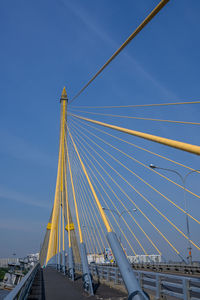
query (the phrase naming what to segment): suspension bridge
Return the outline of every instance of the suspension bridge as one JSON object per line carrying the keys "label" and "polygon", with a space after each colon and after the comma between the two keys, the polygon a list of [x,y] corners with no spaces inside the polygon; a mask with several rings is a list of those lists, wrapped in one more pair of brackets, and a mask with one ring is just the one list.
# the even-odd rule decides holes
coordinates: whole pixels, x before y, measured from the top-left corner
{"label": "suspension bridge", "polygon": [[[77,94],[68,101],[66,88],[63,89],[60,100],[61,109],[60,122],[60,135],[57,176],[54,201],[40,254],[40,264],[36,265],[18,289],[17,293],[23,295],[24,286],[28,287],[29,299],[33,299],[35,288],[42,299],[45,289],[47,299],[85,299],[89,294],[92,300],[95,296],[100,282],[103,286],[101,297],[106,297],[106,291],[115,299],[146,299],[152,298],[159,299],[165,296],[170,299],[200,299],[199,260],[200,247],[198,234],[200,221],[196,204],[200,197],[197,183],[191,184],[194,189],[190,188],[188,184],[190,177],[199,176],[197,155],[200,155],[200,147],[195,142],[196,129],[200,124],[189,112],[197,109],[200,101],[191,101],[142,104],[95,106],[76,106],[72,104],[132,40],[157,14],[169,2],[164,0],[160,2],[133,33]],[[108,288],[105,284],[120,286],[123,292]],[[184,110],[188,110],[188,120],[180,119]],[[12,295],[6,297],[13,299],[17,294],[14,290]],[[85,296],[79,293],[80,289],[86,292]],[[77,282],[81,275],[83,284]],[[160,117],[172,115],[172,119],[168,117]]]}

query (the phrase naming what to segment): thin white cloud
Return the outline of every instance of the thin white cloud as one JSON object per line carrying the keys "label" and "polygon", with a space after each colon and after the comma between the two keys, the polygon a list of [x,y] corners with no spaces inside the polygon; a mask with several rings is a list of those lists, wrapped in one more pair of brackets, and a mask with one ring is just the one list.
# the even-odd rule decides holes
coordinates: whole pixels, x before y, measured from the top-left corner
{"label": "thin white cloud", "polygon": [[0,139],[1,143],[0,152],[2,153],[6,153],[6,154],[18,159],[33,162],[39,165],[41,165],[47,167],[55,168],[56,166],[57,161],[56,157],[52,157],[47,153],[45,153],[39,150],[28,142],[20,137],[15,136],[9,132],[7,131],[2,131],[1,129],[0,134]]}
{"label": "thin white cloud", "polygon": [[0,202],[3,200],[15,201],[16,202],[24,203],[24,204],[38,207],[43,208],[49,208],[51,203],[48,206],[48,204],[41,201],[39,201],[32,197],[28,195],[23,194],[16,191],[11,190],[10,188],[6,188],[6,187],[0,185]]}
{"label": "thin white cloud", "polygon": [[[108,44],[116,51],[120,45],[115,41],[104,31],[96,23],[88,13],[81,7],[76,5],[76,6],[70,1],[64,2],[63,0],[63,4],[67,6],[73,13],[75,15],[92,31],[100,38],[106,43]],[[124,55],[134,67],[134,70],[139,73],[140,76],[144,78],[152,84],[164,94],[162,95],[169,97],[173,99],[177,99],[177,95],[166,87],[156,78],[149,72],[147,70],[144,66],[129,53],[125,52],[123,52],[119,55]],[[127,35],[124,40],[128,37]]]}
{"label": "thin white cloud", "polygon": [[6,219],[1,218],[0,221],[0,229],[8,230],[12,230],[26,232],[40,232],[43,228],[43,224],[40,222],[36,222],[29,220],[27,223],[26,220],[16,219],[18,218],[12,219],[14,218],[4,218]]}

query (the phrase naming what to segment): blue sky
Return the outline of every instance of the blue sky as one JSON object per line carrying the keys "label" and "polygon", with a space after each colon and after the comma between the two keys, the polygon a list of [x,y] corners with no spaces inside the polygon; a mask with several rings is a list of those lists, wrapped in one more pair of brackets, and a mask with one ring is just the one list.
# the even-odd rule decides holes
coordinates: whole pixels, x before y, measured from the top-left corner
{"label": "blue sky", "polygon": [[[19,256],[38,251],[50,213],[53,201],[56,177],[59,135],[59,124],[60,110],[59,99],[63,86],[66,86],[69,98],[72,98],[75,94],[133,31],[159,1],[145,0],[131,1],[94,1],[90,0],[78,1],[57,0],[57,1],[1,0],[0,19],[1,53],[0,58],[0,99],[1,103],[0,116],[0,169],[0,236],[1,242],[0,257],[10,257],[14,251]],[[74,105],[120,105],[199,100],[200,57],[199,18],[200,2],[196,0],[191,1],[183,0],[181,1],[170,1],[164,9],[152,21],[73,104]],[[199,144],[199,127],[175,126],[157,123],[139,122],[132,123],[126,120],[120,120],[122,126],[188,142]],[[175,109],[139,110],[129,111],[121,110],[120,113],[149,117],[167,118],[199,122],[199,105]],[[151,149],[184,162],[196,169],[200,168],[198,158],[184,153],[180,154],[173,150],[150,144]],[[193,187],[198,194],[198,181],[195,176]],[[194,211],[198,204],[192,198],[191,205]],[[118,124],[118,120],[112,118],[109,123]],[[141,145],[146,145],[144,141],[137,141]],[[108,118],[97,118],[108,122]],[[193,228],[195,237],[197,230]]]}

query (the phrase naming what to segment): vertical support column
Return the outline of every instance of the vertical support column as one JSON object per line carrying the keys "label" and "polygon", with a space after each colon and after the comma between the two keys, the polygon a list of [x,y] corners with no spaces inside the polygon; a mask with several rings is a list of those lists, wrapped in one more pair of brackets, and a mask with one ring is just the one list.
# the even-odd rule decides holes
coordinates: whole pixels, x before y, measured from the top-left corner
{"label": "vertical support column", "polygon": [[183,299],[186,300],[190,299],[190,293],[189,284],[189,280],[186,278],[185,277],[182,281],[183,289]]}
{"label": "vertical support column", "polygon": [[84,289],[90,293],[92,295],[94,295],[93,290],[92,280],[92,276],[90,272],[88,263],[86,250],[85,243],[81,242],[83,243],[80,243],[80,251],[82,264],[83,270],[83,275],[82,280],[83,278],[83,283]]}
{"label": "vertical support column", "polygon": [[62,253],[62,270],[65,276],[66,272],[66,261],[65,254],[65,250],[63,250]]}
{"label": "vertical support column", "polygon": [[72,247],[69,247],[69,255],[68,253],[69,264],[68,275],[71,280],[74,281],[75,277],[74,265],[73,258],[73,254]]}
{"label": "vertical support column", "polygon": [[156,274],[156,300],[159,300],[161,297],[161,279],[160,275]]}

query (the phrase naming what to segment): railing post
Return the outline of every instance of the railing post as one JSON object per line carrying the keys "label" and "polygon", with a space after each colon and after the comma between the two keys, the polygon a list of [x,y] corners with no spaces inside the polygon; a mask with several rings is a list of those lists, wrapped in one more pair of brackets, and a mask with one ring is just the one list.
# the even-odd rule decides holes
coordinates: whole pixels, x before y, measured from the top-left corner
{"label": "railing post", "polygon": [[109,275],[110,267],[105,268],[107,269],[107,275],[106,273],[107,282],[109,282]]}
{"label": "railing post", "polygon": [[80,243],[80,249],[81,259],[83,271],[83,285],[85,290],[90,292],[91,295],[94,295],[93,288],[92,279],[91,272],[90,274],[88,263],[86,249],[84,242]]}
{"label": "railing post", "polygon": [[138,282],[131,266],[119,242],[115,233],[113,232],[108,232],[107,234],[107,238],[114,256],[117,264],[119,268],[125,285],[128,291],[129,296],[128,300],[146,300],[150,298],[143,292]]}
{"label": "railing post", "polygon": [[65,250],[63,250],[62,257],[62,269],[65,276],[66,273],[66,263]]}
{"label": "railing post", "polygon": [[161,297],[161,279],[159,274],[156,274],[155,278],[156,280],[156,300],[159,300]]}
{"label": "railing post", "polygon": [[69,253],[68,258],[69,264],[68,275],[71,280],[74,281],[75,276],[74,272],[74,268],[73,255],[72,247],[69,247]]}
{"label": "railing post", "polygon": [[116,267],[115,270],[115,285],[117,285],[118,281],[118,267]]}
{"label": "railing post", "polygon": [[61,267],[60,269],[61,263],[61,254],[62,253],[58,252],[57,257],[58,261],[57,259],[57,270],[60,271]]}
{"label": "railing post", "polygon": [[139,272],[137,273],[138,275],[138,279],[141,289],[143,288],[143,273]]}
{"label": "railing post", "polygon": [[183,280],[182,278],[183,293],[183,299],[186,300],[190,299],[189,283],[189,280],[185,278]]}

